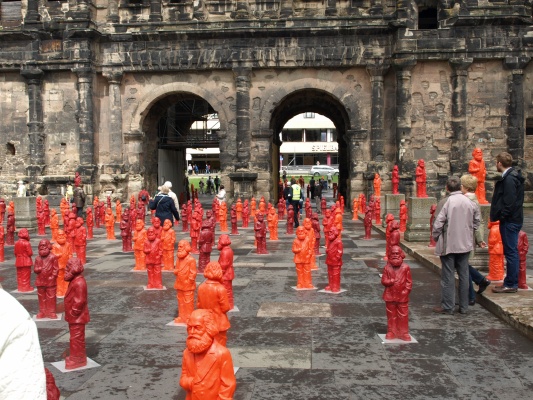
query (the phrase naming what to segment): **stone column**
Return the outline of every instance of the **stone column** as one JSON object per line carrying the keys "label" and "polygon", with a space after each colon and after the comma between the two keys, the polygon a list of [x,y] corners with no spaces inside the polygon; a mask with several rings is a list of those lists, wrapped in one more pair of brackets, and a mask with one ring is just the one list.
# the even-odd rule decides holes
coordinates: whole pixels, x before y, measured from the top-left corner
{"label": "stone column", "polygon": [[467,101],[467,91],[468,69],[473,61],[473,58],[458,58],[454,59],[450,59],[449,62],[453,70],[451,78],[452,84],[452,102],[451,109],[452,119],[451,124],[453,136],[450,158],[451,174],[460,176],[466,171],[468,171],[468,163],[467,154],[469,146],[467,127],[466,111]]}
{"label": "stone column", "polygon": [[504,66],[512,71],[512,78],[509,84],[508,117],[507,145],[508,151],[512,156],[517,165],[521,167],[524,163],[524,144],[525,128],[524,103],[523,70],[532,58],[523,56],[521,57],[506,57],[504,61]]}
{"label": "stone column", "polygon": [[237,144],[237,158],[236,169],[248,169],[249,165],[250,157],[251,134],[250,129],[250,92],[249,94],[251,83],[251,68],[246,68],[235,68],[234,71],[236,86],[236,118],[237,132],[236,136]]}
{"label": "stone column", "polygon": [[78,77],[78,106],[77,115],[79,130],[79,152],[80,166],[78,169],[82,175],[85,183],[93,183],[95,171],[94,154],[94,140],[93,109],[92,87],[93,73],[91,68],[87,67],[75,68],[74,70]]}
{"label": "stone column", "polygon": [[21,75],[26,79],[28,94],[28,117],[29,153],[29,165],[27,169],[27,174],[33,177],[41,175],[41,171],[45,163],[45,154],[44,143],[45,139],[43,117],[42,90],[41,88],[43,76],[43,71],[37,68],[25,69],[21,70]]}
{"label": "stone column", "polygon": [[383,127],[384,115],[383,117],[384,105],[384,96],[383,77],[388,70],[389,66],[387,65],[367,65],[367,72],[369,73],[372,87],[371,126],[371,160],[379,162],[384,161],[384,148]]}
{"label": "stone column", "polygon": [[293,0],[281,0],[280,15],[281,18],[288,18],[292,17],[293,13]]}
{"label": "stone column", "polygon": [[364,173],[366,170],[366,165],[363,152],[362,145],[368,136],[367,130],[347,130],[344,139],[348,147],[349,169],[348,168],[349,176],[349,186],[346,191],[345,203],[349,203],[360,193],[365,191],[364,177]]}
{"label": "stone column", "polygon": [[24,22],[25,24],[30,23],[34,23],[40,21],[40,16],[38,10],[39,5],[39,1],[37,0],[28,0],[27,5],[26,16],[25,14]]}
{"label": "stone column", "polygon": [[112,23],[116,23],[119,22],[119,18],[118,11],[119,9],[118,4],[118,0],[109,0],[108,6],[108,10],[107,21]]}
{"label": "stone column", "polygon": [[337,6],[337,1],[335,0],[327,0],[326,3],[325,15],[328,16],[334,16],[338,15]]}
{"label": "stone column", "polygon": [[[393,65],[396,71],[396,137],[398,149],[398,156],[397,160],[401,174],[405,172],[408,160],[413,164],[413,158],[411,146],[411,120],[412,100],[411,77],[412,70],[416,64],[416,59],[412,58],[393,59]],[[414,168],[414,164],[411,166]]]}
{"label": "stone column", "polygon": [[150,0],[150,11],[149,22],[158,22],[162,21],[161,8],[162,8],[161,4],[161,0]]}
{"label": "stone column", "polygon": [[109,146],[109,164],[123,164],[122,150],[123,146],[122,135],[122,111],[120,87],[123,74],[120,70],[114,72],[104,73],[103,76],[108,79],[109,85],[109,126],[108,130]]}

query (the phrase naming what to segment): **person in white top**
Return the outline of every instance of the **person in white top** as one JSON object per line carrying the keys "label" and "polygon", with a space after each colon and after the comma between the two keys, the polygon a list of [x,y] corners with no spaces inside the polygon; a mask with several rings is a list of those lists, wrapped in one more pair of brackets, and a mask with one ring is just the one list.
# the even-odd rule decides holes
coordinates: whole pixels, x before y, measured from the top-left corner
{"label": "person in white top", "polygon": [[216,196],[220,204],[221,203],[226,201],[226,192],[224,188],[224,185],[221,185],[220,188],[220,190]]}
{"label": "person in white top", "polygon": [[176,209],[179,213],[180,208],[179,207],[179,202],[176,193],[175,193],[171,190],[172,186],[172,184],[170,181],[166,181],[163,185],[169,188],[169,191],[168,196],[172,198],[174,202]]}

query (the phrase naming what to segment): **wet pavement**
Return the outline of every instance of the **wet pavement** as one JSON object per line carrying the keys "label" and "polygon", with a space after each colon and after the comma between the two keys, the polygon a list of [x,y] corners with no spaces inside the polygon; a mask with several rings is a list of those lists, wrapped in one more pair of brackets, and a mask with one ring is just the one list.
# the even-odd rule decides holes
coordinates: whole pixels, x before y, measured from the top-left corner
{"label": "wet pavement", "polygon": [[[231,236],[235,257],[234,303],[240,310],[229,314],[231,325],[228,335],[228,346],[238,369],[235,399],[291,399],[383,399],[387,398],[432,399],[531,399],[533,386],[533,341],[478,304],[470,308],[468,315],[435,315],[431,309],[440,302],[440,278],[428,265],[428,261],[415,256],[416,249],[405,259],[412,269],[413,289],[410,298],[410,332],[417,342],[409,344],[383,344],[378,335],[386,333],[386,318],[379,273],[385,264],[382,260],[385,242],[379,232],[372,232],[373,240],[364,240],[363,222],[355,221],[347,211],[344,216],[344,262],[341,285],[347,291],[338,295],[320,293],[316,291],[295,291],[296,276],[291,251],[293,236],[285,235],[285,222],[280,222],[279,241],[267,243],[268,255],[254,254],[252,230],[239,228],[241,236]],[[89,399],[184,399],[185,395],[178,384],[186,335],[186,328],[166,326],[176,315],[177,307],[173,273],[162,274],[167,291],[144,291],[146,273],[133,273],[133,253],[121,253],[121,242],[105,240],[105,229],[95,229],[95,238],[89,242],[85,275],[88,283],[91,321],[87,326],[87,353],[100,367],[63,374],[49,364],[63,358],[68,350],[68,325],[65,321],[37,323],[45,362],[54,375],[63,397],[70,400]],[[16,290],[13,247],[6,247],[6,262],[0,264],[0,282],[7,291]],[[13,294],[32,315],[38,311],[37,294]],[[323,256],[318,258],[319,271],[313,272],[313,283],[321,290],[328,281]],[[533,235],[533,212],[527,212],[525,228]],[[32,244],[35,254],[40,237],[33,235]],[[180,226],[177,230],[177,240],[185,238]],[[59,299],[57,311],[62,312],[63,302]],[[218,251],[214,250],[210,259],[218,259]],[[533,264],[530,260],[527,267],[530,273]],[[533,297],[532,292],[519,295]]]}

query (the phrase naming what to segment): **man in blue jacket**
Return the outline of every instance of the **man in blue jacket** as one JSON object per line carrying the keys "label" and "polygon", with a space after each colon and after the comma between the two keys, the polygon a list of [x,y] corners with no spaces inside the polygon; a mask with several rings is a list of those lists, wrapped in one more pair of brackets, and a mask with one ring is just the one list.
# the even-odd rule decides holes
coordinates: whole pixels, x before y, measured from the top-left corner
{"label": "man in blue jacket", "polygon": [[498,172],[502,173],[502,178],[496,183],[491,204],[490,217],[490,221],[500,221],[499,227],[503,245],[507,266],[506,274],[503,284],[492,289],[494,293],[517,293],[518,283],[519,260],[518,245],[518,236],[523,223],[524,180],[520,171],[516,170],[512,167],[512,155],[506,152],[500,152],[496,158]]}

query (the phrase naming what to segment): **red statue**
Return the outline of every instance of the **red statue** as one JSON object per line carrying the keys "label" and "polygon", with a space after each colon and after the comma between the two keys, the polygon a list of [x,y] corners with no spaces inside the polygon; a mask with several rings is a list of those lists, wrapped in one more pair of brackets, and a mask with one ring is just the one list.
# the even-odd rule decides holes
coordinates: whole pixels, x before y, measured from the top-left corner
{"label": "red statue", "polygon": [[408,209],[405,200],[401,200],[400,203],[399,213],[400,227],[400,232],[402,232],[402,233],[406,231],[406,225],[408,213]]}
{"label": "red statue", "polygon": [[332,220],[331,214],[331,210],[327,209],[323,215],[323,222],[322,222],[324,234],[325,242],[325,247],[327,248],[329,244],[329,236],[328,234],[333,224],[330,224],[330,220]]}
{"label": "red statue", "polygon": [[146,207],[150,199],[150,196],[148,192],[145,188],[141,188],[143,189],[138,193],[138,205],[141,204],[144,209],[145,213],[146,211]]}
{"label": "red statue", "polygon": [[322,198],[321,201],[321,211],[322,215],[324,215],[327,207],[327,203],[325,198]]}
{"label": "red statue", "polygon": [[137,205],[137,214],[136,218],[139,219],[143,220],[143,222],[145,222],[146,214],[146,208],[142,203],[138,202]]}
{"label": "red statue", "polygon": [[[105,224],[105,206],[104,202],[100,201],[98,205],[99,217],[100,224]],[[99,227],[98,225],[97,227]]]}
{"label": "red statue", "polygon": [[231,309],[226,289],[222,284],[223,276],[222,268],[218,262],[210,262],[206,267],[204,274],[205,280],[198,288],[197,309],[207,309],[212,311],[214,315],[217,327],[219,332],[215,337],[217,342],[226,347],[226,335],[227,331],[230,327],[230,323],[226,313]]}
{"label": "red statue", "polygon": [[177,258],[174,273],[176,277],[174,288],[177,290],[178,312],[178,316],[174,320],[175,323],[186,323],[194,309],[194,292],[196,288],[196,277],[197,273],[196,264],[196,260],[190,255],[191,249],[190,243],[185,240],[181,240],[178,244]]}
{"label": "red statue", "polygon": [[202,221],[198,219],[198,211],[195,210],[194,214],[192,216],[190,223],[190,234],[192,251],[190,251],[194,254],[199,254],[198,247],[198,239],[200,235],[201,222]]}
{"label": "red statue", "polygon": [[242,201],[239,197],[235,206],[237,221],[242,221],[242,216],[243,206]]}
{"label": "red statue", "polygon": [[362,192],[359,196],[359,213],[361,213],[366,214],[366,198],[364,194]]}
{"label": "red statue", "polygon": [[100,228],[100,223],[101,223],[100,219],[99,204],[100,203],[98,197],[96,196],[94,196],[93,205],[94,214],[95,224],[96,228]]}
{"label": "red statue", "polygon": [[198,243],[200,252],[198,266],[198,272],[203,273],[207,265],[210,261],[210,257],[212,249],[213,239],[213,232],[211,228],[211,222],[207,220],[202,223],[201,230]]}
{"label": "red statue", "polygon": [[390,251],[390,234],[392,231],[392,223],[394,220],[394,215],[390,213],[386,215],[385,219],[386,231],[385,230],[386,236],[386,253],[383,259],[387,261]]}
{"label": "red statue", "polygon": [[358,220],[359,204],[359,198],[357,197],[355,197],[352,202],[352,211],[353,217],[352,215],[352,220]]}
{"label": "red statue", "polygon": [[115,221],[111,208],[107,208],[106,214],[105,217],[105,221],[107,237],[108,240],[114,240],[116,239],[114,231],[114,227]]}
{"label": "red statue", "polygon": [[[120,224],[121,235],[123,248],[123,252],[128,252],[133,251],[132,244],[132,236],[131,225],[129,220],[130,216],[129,211],[129,207],[125,209],[126,212],[122,216]],[[89,221],[88,216],[86,221]]]}
{"label": "red statue", "polygon": [[233,265],[234,253],[230,246],[231,242],[229,235],[224,234],[220,236],[217,247],[219,251],[219,256],[218,263],[220,264],[223,274],[221,283],[226,289],[230,306],[230,310],[234,308],[234,298],[233,293],[232,282],[235,276]]}
{"label": "red statue", "polygon": [[526,261],[527,255],[529,248],[528,238],[526,233],[522,229],[519,233],[518,240],[519,264],[518,287],[520,289],[529,289],[529,288],[526,282]]}
{"label": "red statue", "polygon": [[116,223],[120,224],[122,219],[122,205],[120,201],[118,200],[117,199],[115,203],[116,205],[115,211],[116,219]]}
{"label": "red statue", "polygon": [[148,275],[148,283],[146,287],[148,289],[163,289],[162,281],[161,264],[162,248],[160,239],[157,236],[153,227],[149,227],[147,231],[147,237],[145,241],[143,250],[145,255],[145,262]]}
{"label": "red statue", "polygon": [[381,225],[382,221],[381,220],[381,202],[380,197],[376,197],[375,200],[374,208],[375,222],[377,225]]}
{"label": "red statue", "polygon": [[15,244],[14,252],[16,259],[15,264],[17,271],[17,284],[19,292],[31,292],[35,289],[31,285],[30,281],[31,279],[31,267],[33,264],[31,256],[33,255],[32,249],[29,240],[29,231],[25,228],[21,228],[18,233],[19,238]]}
{"label": "red statue", "polygon": [[59,229],[59,217],[56,210],[51,208],[50,225],[51,233],[52,237],[52,241],[56,242],[57,238],[57,233]]}
{"label": "red statue", "polygon": [[234,235],[239,235],[237,227],[237,222],[238,218],[237,215],[236,206],[235,204],[231,206],[230,218],[231,224],[231,234]]}
{"label": "red statue", "polygon": [[282,196],[280,198],[277,205],[278,213],[278,220],[283,218],[285,214],[285,205],[286,207],[285,201]]}
{"label": "red statue", "polygon": [[289,205],[287,213],[286,233],[287,234],[293,234],[294,232],[294,209],[292,205]]}
{"label": "red statue", "polygon": [[311,252],[308,235],[304,226],[299,226],[296,230],[296,237],[293,242],[292,251],[295,255],[293,260],[296,266],[297,280],[297,289],[314,289],[312,282],[310,264],[310,260]]}
{"label": "red statue", "polygon": [[68,230],[66,231],[67,235],[67,239],[71,245],[72,247],[70,248],[74,249],[75,247],[76,231],[76,218],[77,218],[75,213],[71,213],[69,214],[68,225]]}
{"label": "red statue", "polygon": [[187,323],[188,336],[186,341],[187,347],[183,352],[182,363],[182,372],[179,383],[186,392],[186,400],[201,400],[232,399],[236,388],[236,382],[232,360],[229,350],[215,339],[218,334],[217,324],[214,315],[207,310],[195,310]]}
{"label": "red statue", "polygon": [[15,221],[14,212],[8,211],[7,223],[7,227],[6,244],[10,246],[14,246]]}
{"label": "red statue", "polygon": [[85,326],[90,320],[87,297],[87,285],[83,274],[84,268],[82,262],[77,258],[71,258],[67,263],[65,275],[65,279],[69,284],[64,300],[65,310],[65,320],[69,323],[70,339],[70,354],[65,360],[65,369],[74,369],[82,367],[86,365],[87,361],[85,341]]}
{"label": "red statue", "polygon": [[254,225],[255,237],[257,242],[257,246],[256,253],[259,254],[268,254],[266,246],[266,225],[264,219],[263,213],[257,213],[257,219]]}
{"label": "red statue", "polygon": [[76,221],[76,231],[75,235],[74,244],[76,251],[77,259],[78,257],[81,261],[84,266],[86,263],[86,257],[87,237],[87,233],[86,229],[83,225],[84,221],[82,217],[77,217],[75,221]]}
{"label": "red statue", "polygon": [[4,228],[1,224],[0,226],[0,262],[4,262],[5,260],[5,250],[4,245],[5,247],[5,235]]}
{"label": "red statue", "polygon": [[436,247],[436,242],[433,237],[432,234],[433,228],[433,224],[436,217],[435,214],[436,209],[437,205],[436,204],[432,204],[430,208],[430,216],[431,214],[430,221],[430,242],[428,246],[429,247]]}
{"label": "red statue", "polygon": [[329,236],[329,245],[326,251],[326,263],[328,270],[328,284],[325,288],[326,291],[330,291],[336,293],[340,292],[340,286],[341,270],[343,263],[342,259],[343,253],[343,245],[336,227],[332,227],[328,234]]}
{"label": "red statue", "polygon": [[386,303],[386,309],[388,325],[386,339],[390,340],[395,338],[405,341],[411,341],[411,336],[409,335],[408,322],[408,307],[409,297],[412,287],[412,279],[409,265],[403,262],[405,255],[399,246],[392,246],[390,252],[390,257],[383,271],[381,282],[385,287],[383,299]]}
{"label": "red statue", "polygon": [[502,281],[504,278],[504,253],[502,241],[499,228],[499,221],[494,222],[489,222],[488,225],[489,229],[488,242],[489,264],[489,275],[486,276],[486,279],[492,281]]}
{"label": "red statue", "polygon": [[154,216],[151,220],[152,224],[152,228],[153,227],[157,237],[161,240],[161,236],[163,228],[161,225],[161,221],[160,218]]}
{"label": "red statue", "polygon": [[68,283],[64,280],[66,267],[68,261],[71,257],[72,252],[71,245],[68,243],[66,235],[64,231],[60,229],[57,234],[57,243],[53,245],[52,253],[58,257],[59,270],[57,278],[57,291],[56,293],[57,297],[63,297],[67,291]]}
{"label": "red statue", "polygon": [[242,214],[243,219],[242,226],[244,228],[248,228],[249,224],[249,220],[250,212],[248,200],[247,199],[244,201],[243,210],[243,216]]}
{"label": "red statue", "polygon": [[372,207],[368,207],[366,214],[365,212],[364,223],[365,235],[364,239],[371,239],[372,220],[373,212],[374,212]]}
{"label": "red statue", "polygon": [[146,266],[144,248],[144,244],[147,239],[147,232],[144,226],[144,222],[141,220],[137,220],[135,224],[135,231],[133,234],[133,247],[135,259],[135,265],[134,270],[146,270]]}
{"label": "red statue", "polygon": [[320,231],[320,225],[319,218],[317,213],[313,213],[312,216],[312,226],[314,233],[315,240],[314,243],[314,255],[316,256],[320,255],[319,249],[320,245],[320,240],[321,236]]}
{"label": "red statue", "polygon": [[40,241],[38,248],[39,255],[36,257],[34,267],[34,272],[37,276],[35,283],[37,288],[39,304],[39,312],[36,316],[37,319],[48,318],[53,319],[57,319],[56,310],[56,301],[57,279],[59,269],[58,258],[51,252],[52,246],[47,238]]}
{"label": "red statue", "polygon": [[182,204],[181,215],[180,215],[182,223],[182,232],[187,232],[189,231],[188,222],[189,216],[187,210],[187,206],[184,202],[184,204]]}
{"label": "red statue", "polygon": [[160,238],[162,245],[162,255],[163,271],[172,271],[174,268],[174,251],[176,239],[174,230],[172,226],[172,223],[168,218],[164,223]]}
{"label": "red statue", "polygon": [[45,368],[46,382],[46,388],[47,400],[60,400],[60,392],[56,385],[55,380],[53,374],[47,369],[49,368]]}
{"label": "red statue", "polygon": [[4,219],[6,210],[6,204],[4,198],[0,198],[0,224],[3,224]]}
{"label": "red statue", "polygon": [[473,159],[470,161],[468,170],[470,174],[476,177],[478,182],[477,187],[475,193],[478,200],[480,204],[488,204],[486,197],[485,180],[486,182],[486,170],[485,163],[483,159],[483,151],[479,148],[474,148],[472,152]]}
{"label": "red statue", "polygon": [[256,213],[256,201],[254,197],[253,196],[250,202],[250,215],[253,217],[255,217]]}
{"label": "red statue", "polygon": [[86,210],[86,214],[87,228],[88,232],[87,237],[88,239],[92,239],[93,237],[93,230],[94,222],[92,208],[90,207],[89,206]]}
{"label": "red statue", "polygon": [[279,240],[278,237],[278,216],[275,209],[272,207],[269,212],[268,216],[267,217],[268,225],[268,229],[270,233],[270,240]]}
{"label": "red statue", "polygon": [[393,168],[391,180],[392,186],[392,194],[399,194],[399,184],[400,180],[399,175],[399,170],[397,165],[396,164]]}
{"label": "red statue", "polygon": [[416,169],[416,179],[417,197],[422,198],[427,198],[426,185],[427,178],[425,166],[425,162],[423,159],[419,159],[418,162]]}
{"label": "red statue", "polygon": [[42,209],[42,205],[37,211],[37,214],[38,236],[42,236],[46,235],[45,226],[45,217],[43,207]]}
{"label": "red statue", "polygon": [[43,208],[45,219],[45,226],[49,226],[50,224],[50,212],[49,201],[45,199],[43,203]]}

